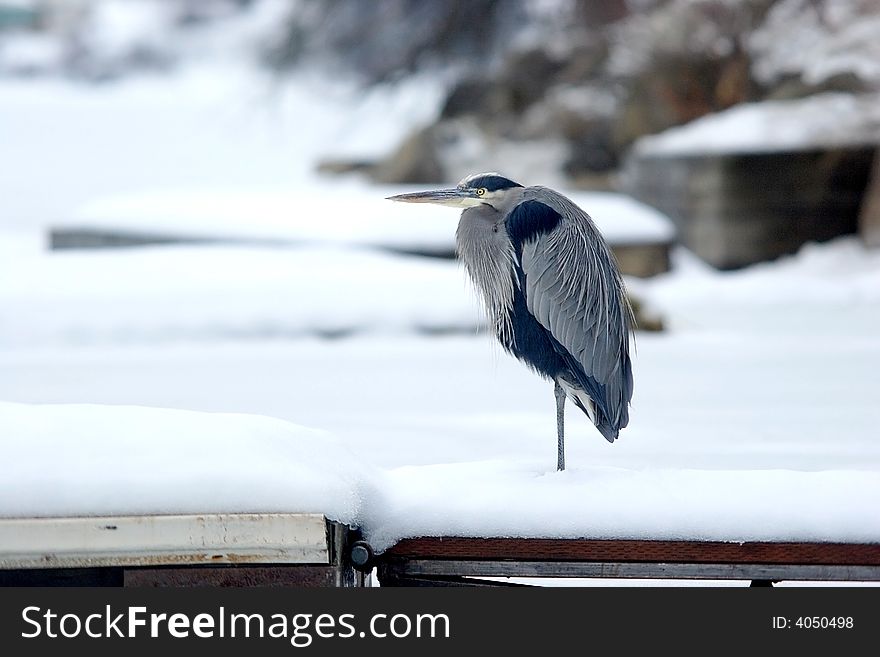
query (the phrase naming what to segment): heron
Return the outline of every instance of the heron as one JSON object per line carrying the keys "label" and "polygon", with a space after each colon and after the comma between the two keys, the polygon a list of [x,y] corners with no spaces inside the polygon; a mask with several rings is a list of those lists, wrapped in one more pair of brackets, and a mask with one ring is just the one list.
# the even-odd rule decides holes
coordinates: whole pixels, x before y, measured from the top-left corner
{"label": "heron", "polygon": [[589,215],[567,197],[547,187],[522,185],[496,173],[481,173],[466,177],[454,188],[402,194],[387,198],[397,202],[439,204],[463,209],[456,233],[456,250],[481,299],[491,327],[504,349],[554,385],[557,423],[557,471],[565,470],[564,415],[566,398],[583,411],[605,439],[613,444],[628,421],[633,390],[630,345],[634,322],[621,273],[612,252]]}

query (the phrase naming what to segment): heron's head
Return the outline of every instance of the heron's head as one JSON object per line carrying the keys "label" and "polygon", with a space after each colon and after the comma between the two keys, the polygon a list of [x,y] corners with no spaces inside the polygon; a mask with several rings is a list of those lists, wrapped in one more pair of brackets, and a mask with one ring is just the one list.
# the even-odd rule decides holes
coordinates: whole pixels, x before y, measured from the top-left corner
{"label": "heron's head", "polygon": [[496,173],[482,173],[468,176],[464,179],[454,188],[402,194],[389,197],[389,200],[414,203],[429,203],[461,208],[475,207],[482,204],[498,208],[507,205],[506,201],[523,186]]}

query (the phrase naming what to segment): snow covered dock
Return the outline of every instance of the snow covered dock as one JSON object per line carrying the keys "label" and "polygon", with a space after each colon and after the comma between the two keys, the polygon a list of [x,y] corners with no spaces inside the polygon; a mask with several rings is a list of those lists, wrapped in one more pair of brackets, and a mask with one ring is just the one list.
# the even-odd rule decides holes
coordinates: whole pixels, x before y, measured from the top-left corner
{"label": "snow covered dock", "polygon": [[[367,192],[342,185],[338,191],[328,186],[297,190],[283,189],[195,190],[136,194],[103,198],[87,204],[67,219],[56,221],[50,231],[50,245],[56,249],[126,246],[150,244],[211,243],[265,245],[302,245],[370,247],[400,253],[446,257],[454,256],[454,234],[459,212],[431,205],[413,207],[390,203],[383,197],[416,190],[412,187],[376,187]],[[571,198],[589,212],[615,252],[624,272],[635,276],[650,276],[669,269],[669,252],[675,236],[671,222],[662,213],[625,195],[602,192],[571,192]],[[332,199],[332,216],[327,215]]]}
{"label": "snow covered dock", "polygon": [[[272,418],[135,407],[88,405],[36,405],[1,403],[0,424],[6,455],[0,468],[0,568],[172,565],[238,562],[265,563],[327,562],[319,531],[305,526],[287,536],[291,514],[304,514],[359,529],[371,552],[388,552],[389,562],[379,560],[388,582],[454,574],[448,562],[439,570],[425,561],[425,543],[413,553],[412,537],[444,537],[434,557],[450,558],[448,537],[484,537],[553,540],[556,547],[532,552],[524,567],[497,566],[499,544],[482,553],[473,542],[457,549],[462,574],[648,577],[743,577],[809,579],[880,579],[880,519],[875,502],[880,498],[880,474],[868,471],[640,470],[602,467],[576,468],[562,473],[506,462],[414,466],[385,470],[369,465],[331,435]],[[624,540],[643,547],[647,541],[668,561],[681,561],[683,546],[705,545],[730,557],[731,546],[741,546],[733,563],[687,564],[656,569],[623,565],[626,554],[610,559],[606,547]],[[773,543],[789,544],[787,559],[762,562]],[[509,545],[508,560],[524,550],[528,540]],[[551,565],[558,550],[568,551],[561,566]],[[743,563],[743,554],[757,554],[759,563]],[[812,544],[801,559],[796,544]],[[71,530],[78,522],[91,530]],[[192,535],[199,522],[203,533]]]}

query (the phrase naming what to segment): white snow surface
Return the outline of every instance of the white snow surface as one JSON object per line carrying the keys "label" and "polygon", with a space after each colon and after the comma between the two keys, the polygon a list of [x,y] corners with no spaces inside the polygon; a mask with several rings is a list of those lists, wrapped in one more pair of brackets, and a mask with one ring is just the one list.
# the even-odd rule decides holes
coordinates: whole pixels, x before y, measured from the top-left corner
{"label": "white snow surface", "polygon": [[[552,388],[478,332],[484,320],[457,263],[376,252],[374,246],[451,245],[457,213],[444,209],[390,204],[381,197],[398,190],[372,189],[353,178],[322,179],[312,169],[322,156],[373,158],[439,113],[445,81],[417,78],[368,90],[303,74],[282,80],[259,73],[241,56],[245,45],[268,35],[289,2],[257,2],[253,20],[162,44],[153,19],[128,24],[129,43],[143,43],[181,61],[174,73],[132,73],[117,82],[90,86],[48,77],[0,81],[0,381],[0,514],[14,516],[126,513],[310,511],[362,526],[379,550],[401,537],[421,534],[880,541],[880,412],[876,384],[880,363],[880,256],[851,239],[805,247],[797,256],[731,273],[716,273],[679,251],[672,274],[628,284],[670,327],[664,334],[639,334],[634,355],[635,392],[630,424],[612,446],[569,404],[566,427],[568,471],[555,473],[556,431]],[[787,104],[742,107],[656,138],[661,147],[682,151],[783,148],[877,138],[877,99],[829,95]],[[297,246],[170,246],[96,252],[45,252],[36,239],[49,225],[77,220],[255,238],[284,236]],[[669,235],[668,223],[632,220],[644,211],[622,196],[573,195],[612,241]],[[16,66],[52,68],[60,55],[47,44],[19,42]],[[105,54],[124,49],[113,17],[103,17]],[[512,154],[525,170],[538,163],[531,185],[551,181],[535,157]],[[826,73],[848,68],[869,75],[876,61],[850,65],[830,56]],[[866,40],[868,31],[855,24],[844,40]]]}
{"label": "white snow surface", "polygon": [[[452,209],[426,204],[406,204],[390,202],[385,197],[406,192],[416,191],[416,187],[354,187],[344,184],[337,190],[320,186],[313,188],[183,191],[144,193],[94,200],[66,219],[57,220],[53,225],[187,237],[239,240],[272,240],[283,242],[341,243],[435,252],[451,252],[454,248],[455,227],[460,213]],[[627,196],[611,193],[574,191],[567,194],[589,213],[606,239],[613,244],[667,242],[672,240],[674,231],[670,220],[658,211]],[[433,188],[449,186],[438,182]]]}
{"label": "white snow surface", "polygon": [[874,541],[880,539],[880,519],[875,502],[880,492],[880,473],[839,471],[636,470],[604,467],[578,468],[562,473],[544,471],[539,465],[497,460],[482,462],[401,467],[383,472],[366,464],[332,436],[268,417],[117,406],[73,405],[33,405],[0,403],[0,427],[6,456],[0,466],[0,515],[10,517],[245,512],[310,512],[362,527],[369,542],[381,551],[405,536],[462,535],[731,540],[814,540]]}
{"label": "white snow surface", "polygon": [[0,261],[0,347],[133,343],[237,337],[249,339],[373,332],[377,333],[466,331],[473,333],[484,324],[474,293],[457,261],[386,254],[365,249],[324,246],[289,248],[164,246],[123,250],[39,252],[28,255],[8,255]]}
{"label": "white snow surface", "polygon": [[182,190],[221,190],[262,188],[283,189],[321,189],[331,198],[353,182],[335,179],[329,182],[313,172],[316,162],[326,156],[368,159],[383,155],[414,128],[430,120],[439,110],[445,82],[418,76],[365,89],[340,80],[329,81],[307,72],[281,80],[244,64],[223,60],[189,65],[166,75],[137,75],[113,84],[95,86],[54,79],[0,80],[0,221],[4,227],[46,226],[71,217],[77,208],[101,198],[159,190],[161,204]]}
{"label": "white snow surface", "polygon": [[682,126],[639,139],[634,146],[635,152],[644,155],[681,155],[752,152],[769,152],[827,147],[854,146],[880,143],[880,94],[861,94],[825,93],[802,99],[742,104],[725,111],[705,116]]}
{"label": "white snow surface", "polygon": [[354,454],[330,435],[277,419],[262,416],[106,405],[32,405],[0,403],[0,433],[3,437],[4,458],[0,464],[0,516],[18,517],[135,514],[259,512],[321,512],[346,522],[357,518],[361,504],[361,488],[370,482],[370,469],[361,465]]}
{"label": "white snow surface", "polygon": [[[804,248],[798,255],[731,273],[716,273],[679,251],[672,274],[629,284],[669,323],[669,333],[638,335],[634,364],[635,393],[630,424],[610,446],[573,407],[567,412],[567,472],[555,473],[555,428],[551,387],[493,346],[488,335],[425,337],[401,328],[340,340],[268,338],[243,340],[211,318],[215,331],[169,341],[148,335],[132,344],[100,330],[86,346],[55,338],[34,342],[20,336],[0,346],[0,398],[13,402],[0,407],[0,448],[4,453],[0,507],[5,515],[242,510],[311,511],[363,526],[379,550],[404,536],[423,535],[698,538],[724,540],[880,540],[880,450],[876,374],[880,367],[880,255],[850,238]],[[125,289],[109,267],[82,284],[107,288],[106,299],[95,298],[92,310],[111,316]],[[466,290],[459,273],[436,283],[437,312],[447,312]],[[396,275],[416,290],[387,302],[421,313],[420,283],[402,269]],[[5,319],[33,312],[24,286],[4,299]],[[37,332],[54,310],[48,302],[19,327]],[[143,306],[170,317],[157,284],[154,295],[138,294]],[[252,268],[272,250],[245,250],[235,268]],[[53,277],[62,297],[76,288],[75,275]],[[338,303],[352,302],[365,288],[331,290]],[[235,293],[226,302],[248,316],[247,293]],[[79,254],[99,270],[106,253]],[[187,408],[199,414],[130,407]],[[333,309],[317,305],[312,309],[317,317]],[[216,266],[231,255],[221,249]]]}

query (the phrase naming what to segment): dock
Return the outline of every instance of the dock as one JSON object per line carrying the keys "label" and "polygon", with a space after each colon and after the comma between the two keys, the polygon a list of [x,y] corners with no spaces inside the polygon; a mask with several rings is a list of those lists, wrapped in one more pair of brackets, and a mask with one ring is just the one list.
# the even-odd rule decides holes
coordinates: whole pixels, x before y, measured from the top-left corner
{"label": "dock", "polygon": [[554,578],[592,579],[733,580],[748,581],[751,586],[767,586],[784,581],[862,582],[880,580],[880,543],[680,541],[480,537],[421,537],[404,539],[377,555],[358,529],[336,523],[319,514],[274,514],[162,515],[0,519],[0,585],[166,587],[219,586],[250,587],[363,587],[377,583],[382,586],[509,586],[508,578],[534,578],[535,582],[550,582]]}

